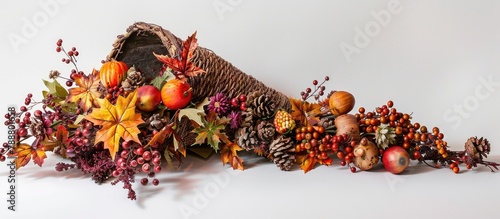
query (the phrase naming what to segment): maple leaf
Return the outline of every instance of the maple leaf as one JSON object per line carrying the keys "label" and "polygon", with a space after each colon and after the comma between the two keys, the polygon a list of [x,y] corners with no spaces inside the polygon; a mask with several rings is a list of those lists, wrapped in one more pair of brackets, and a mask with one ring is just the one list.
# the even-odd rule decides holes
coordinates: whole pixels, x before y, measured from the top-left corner
{"label": "maple leaf", "polygon": [[15,160],[16,170],[17,170],[22,167],[29,163],[30,160],[33,159],[34,163],[40,166],[42,166],[44,159],[47,157],[43,148],[38,148],[35,150],[28,144],[22,143],[18,145],[12,150],[14,150],[12,154],[9,154],[9,157],[16,157]]}
{"label": "maple leaf", "polygon": [[63,158],[67,158],[66,154],[66,150],[68,143],[69,132],[67,130],[64,125],[58,125],[57,130],[56,132],[51,135],[47,137],[42,141],[41,140],[40,145],[39,147],[45,151],[54,151],[55,148],[60,148],[61,153],[63,157]]}
{"label": "maple leaf", "polygon": [[218,146],[221,141],[225,143],[229,143],[228,138],[224,132],[220,132],[224,130],[226,125],[229,121],[229,119],[225,118],[222,119],[217,117],[216,113],[211,113],[205,117],[207,118],[202,118],[203,125],[195,129],[195,133],[199,134],[197,135],[195,144],[202,144],[206,142],[216,151],[220,148]]}
{"label": "maple leaf", "polygon": [[138,135],[140,132],[138,125],[144,123],[141,117],[141,114],[135,112],[135,105],[137,98],[137,89],[134,92],[130,93],[127,97],[119,96],[116,102],[116,105],[112,105],[107,99],[97,99],[100,108],[94,108],[91,114],[84,116],[86,120],[90,121],[95,125],[99,125],[103,127],[96,133],[94,145],[100,142],[104,142],[104,147],[109,150],[113,160],[119,148],[120,137],[121,138],[126,141],[134,141],[141,145]]}
{"label": "maple leaf", "polygon": [[32,153],[32,158],[35,164],[39,165],[41,167],[43,163],[45,158],[47,158],[45,151],[41,148],[37,148],[36,150],[32,150],[31,155]]}
{"label": "maple leaf", "polygon": [[90,108],[99,106],[97,101],[101,94],[98,90],[100,79],[99,73],[95,68],[90,75],[77,74],[73,77],[75,82],[78,87],[73,88],[69,89],[69,94],[66,101],[79,104],[79,105],[86,113]]}
{"label": "maple leaf", "polygon": [[290,97],[290,101],[292,106],[292,110],[291,114],[293,119],[299,124],[302,126],[306,126],[310,124],[310,118],[314,120],[315,115],[316,116],[321,114],[321,105],[316,103],[311,103],[296,99]]}
{"label": "maple leaf", "polygon": [[318,161],[317,158],[313,157],[311,157],[307,154],[303,154],[301,155],[297,155],[296,158],[297,162],[300,164],[300,168],[306,173],[313,169]]}
{"label": "maple leaf", "polygon": [[221,148],[221,159],[224,166],[226,163],[230,163],[233,169],[245,170],[244,169],[243,165],[243,161],[237,154],[237,152],[243,150],[240,146],[234,143],[230,142],[230,143],[222,145]]}
{"label": "maple leaf", "polygon": [[[188,77],[195,76],[201,73],[206,72],[203,69],[196,66],[191,61],[195,50],[198,46],[196,36],[196,31],[185,41],[183,43],[183,47],[180,56],[177,58],[172,58],[166,55],[159,55],[155,53],[154,54],[158,60],[164,63],[168,67],[173,70],[175,76],[179,79],[184,79]],[[170,55],[174,56],[173,54]]]}
{"label": "maple leaf", "polygon": [[152,146],[156,145],[161,144],[165,141],[165,139],[171,135],[173,130],[172,127],[174,124],[175,123],[170,123],[162,128],[161,130],[154,135],[153,136],[146,146]]}

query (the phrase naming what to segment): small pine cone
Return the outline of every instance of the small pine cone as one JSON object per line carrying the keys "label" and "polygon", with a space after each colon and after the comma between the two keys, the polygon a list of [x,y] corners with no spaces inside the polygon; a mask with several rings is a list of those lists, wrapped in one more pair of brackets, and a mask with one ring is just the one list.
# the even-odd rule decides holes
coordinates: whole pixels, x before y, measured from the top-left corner
{"label": "small pine cone", "polygon": [[148,129],[152,131],[154,130],[159,131],[165,126],[167,122],[165,118],[161,118],[160,115],[161,114],[155,113],[157,114],[153,114],[147,121],[149,124]]}
{"label": "small pine cone", "polygon": [[259,139],[260,140],[265,143],[268,144],[274,139],[274,136],[276,132],[276,130],[273,124],[267,121],[261,121],[257,126],[257,135]]}
{"label": "small pine cone", "polygon": [[31,122],[30,126],[29,124],[29,129],[31,133],[31,135],[36,136],[43,136],[45,134],[45,130],[44,125],[42,121],[38,119],[32,119]]}
{"label": "small pine cone", "polygon": [[259,141],[257,137],[257,131],[255,131],[253,126],[249,126],[247,127],[243,127],[237,130],[235,137],[239,146],[248,151],[254,149],[260,145]]}
{"label": "small pine cone", "polygon": [[252,126],[254,125],[253,118],[253,111],[249,108],[248,108],[244,111],[242,111],[241,116],[241,121],[240,126],[243,127],[247,127]]}
{"label": "small pine cone", "polygon": [[256,98],[255,98],[250,102],[250,106],[253,110],[255,115],[259,118],[265,119],[269,118],[273,116],[276,110],[276,107],[274,102],[273,102],[271,97],[267,95],[262,95]]}
{"label": "small pine cone", "polygon": [[269,158],[282,170],[286,170],[286,171],[290,170],[293,165],[295,162],[295,147],[294,143],[290,137],[286,137],[282,135],[281,135],[271,143],[269,153]]}
{"label": "small pine cone", "polygon": [[105,86],[104,88],[104,85],[101,83],[100,82],[97,88],[97,92],[101,94],[102,95],[98,98],[102,98],[101,99],[105,97],[108,92],[108,90]]}
{"label": "small pine cone", "polygon": [[484,138],[470,137],[465,144],[465,148],[466,150],[467,156],[471,159],[479,161],[482,160],[482,156],[487,157],[487,153],[488,155],[490,151],[490,145],[487,139],[485,138]]}
{"label": "small pine cone", "polygon": [[144,85],[145,81],[145,78],[143,77],[141,72],[136,71],[134,67],[132,67],[128,70],[127,75],[127,77],[121,84],[124,89],[124,90],[129,91],[135,90],[136,88],[141,86]]}

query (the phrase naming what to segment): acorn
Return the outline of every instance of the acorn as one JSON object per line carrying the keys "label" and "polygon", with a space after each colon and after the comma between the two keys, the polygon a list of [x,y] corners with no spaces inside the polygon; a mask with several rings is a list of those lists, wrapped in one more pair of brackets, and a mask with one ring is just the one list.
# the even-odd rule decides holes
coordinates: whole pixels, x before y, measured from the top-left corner
{"label": "acorn", "polygon": [[333,93],[332,93],[329,98],[329,103],[330,111],[331,111],[333,115],[337,116],[349,113],[354,107],[355,103],[355,99],[354,96],[350,93],[346,91],[337,91]]}

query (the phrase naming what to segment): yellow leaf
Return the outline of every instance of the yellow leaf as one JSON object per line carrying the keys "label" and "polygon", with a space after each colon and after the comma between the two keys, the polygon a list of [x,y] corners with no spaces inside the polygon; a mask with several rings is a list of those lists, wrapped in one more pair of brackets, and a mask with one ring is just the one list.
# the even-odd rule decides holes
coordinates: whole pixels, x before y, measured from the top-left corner
{"label": "yellow leaf", "polygon": [[119,96],[117,100],[116,105],[112,105],[107,99],[97,99],[100,108],[94,108],[91,114],[87,115],[85,119],[90,121],[95,125],[103,126],[96,134],[94,145],[100,142],[104,142],[104,147],[109,150],[113,160],[119,148],[120,139],[127,141],[134,141],[141,145],[138,135],[140,132],[138,125],[144,123],[140,113],[135,113],[135,105],[137,98],[137,91],[134,91],[126,97]]}
{"label": "yellow leaf", "polygon": [[10,154],[9,157],[15,157],[16,170],[26,165],[31,159],[32,148],[30,145],[23,143],[18,145],[12,150],[14,150],[13,154]]}
{"label": "yellow leaf", "polygon": [[74,81],[78,87],[73,88],[69,89],[69,94],[66,101],[79,104],[84,110],[86,112],[93,107],[98,107],[97,99],[99,98],[101,94],[98,90],[99,85],[100,81],[99,72],[94,69],[92,73],[89,75],[76,74],[74,77]]}
{"label": "yellow leaf", "polygon": [[237,152],[243,150],[239,145],[231,142],[231,143],[226,144],[221,147],[221,159],[224,166],[226,163],[230,163],[233,169],[235,169],[244,170],[243,161],[237,154]]}

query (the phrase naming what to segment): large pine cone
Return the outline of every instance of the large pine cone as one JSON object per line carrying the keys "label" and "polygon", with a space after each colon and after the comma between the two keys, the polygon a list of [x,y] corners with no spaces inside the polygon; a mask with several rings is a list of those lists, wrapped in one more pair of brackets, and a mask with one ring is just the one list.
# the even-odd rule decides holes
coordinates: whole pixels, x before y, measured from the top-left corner
{"label": "large pine cone", "polygon": [[295,162],[295,147],[294,143],[290,137],[286,137],[282,135],[281,135],[271,143],[270,148],[269,154],[269,158],[272,159],[275,164],[282,170],[286,170],[286,171],[290,170],[293,165]]}
{"label": "large pine cone", "polygon": [[265,121],[261,121],[257,126],[257,132],[259,140],[261,140],[264,144],[268,145],[271,141],[273,141],[276,130],[274,126],[271,122]]}
{"label": "large pine cone", "polygon": [[246,126],[248,127],[243,127],[237,130],[235,137],[239,146],[248,151],[257,148],[260,144],[260,142],[257,135],[257,131],[254,128],[254,126]]}
{"label": "large pine cone", "polygon": [[261,95],[257,97],[252,99],[249,106],[253,109],[254,115],[258,117],[258,118],[267,119],[273,116],[276,110],[276,106],[271,97],[267,95]]}

